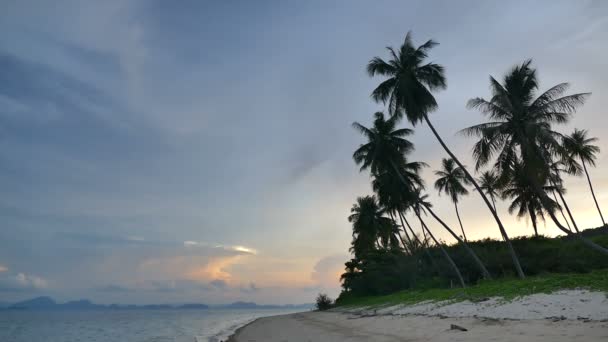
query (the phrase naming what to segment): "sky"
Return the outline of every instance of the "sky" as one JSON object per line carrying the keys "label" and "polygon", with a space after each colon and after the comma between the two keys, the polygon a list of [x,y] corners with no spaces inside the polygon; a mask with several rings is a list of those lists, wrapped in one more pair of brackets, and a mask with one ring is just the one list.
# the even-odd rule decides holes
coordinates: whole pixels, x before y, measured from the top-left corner
{"label": "sky", "polygon": [[[373,1],[141,1],[34,1],[0,0],[0,233],[0,301],[14,301],[46,294],[62,301],[86,297],[98,303],[166,303],[201,302],[213,304],[244,300],[275,304],[312,302],[319,291],[336,297],[351,238],[347,217],[356,197],[371,194],[369,174],[359,172],[350,156],[363,139],[351,126],[353,120],[369,126],[373,112],[385,109],[368,96],[380,80],[368,77],[364,66],[373,56],[387,57],[386,46],[399,46],[410,29],[418,45],[431,38],[440,42],[429,59],[445,66],[449,88],[436,94],[440,109],[430,115],[441,135],[466,164],[474,165],[469,155],[474,141],[456,134],[460,129],[483,121],[481,114],[465,107],[468,98],[489,95],[489,75],[500,77],[512,66],[532,57],[544,90],[560,82],[571,82],[571,92],[593,92],[571,122],[557,129],[567,134],[575,127],[589,129],[603,151],[607,151],[608,68],[606,64],[608,33],[608,3],[601,1]],[[428,128],[420,124],[411,138],[417,148],[410,158],[431,165],[423,172],[435,210],[451,225],[458,224],[451,201],[432,190],[433,172],[445,155]],[[472,194],[461,201],[461,216],[469,238],[498,237],[498,230],[480,198]],[[597,227],[601,223],[584,178],[566,178],[567,198],[581,227]],[[600,204],[608,206],[608,154],[602,153],[590,173]],[[532,234],[531,223],[508,215],[505,202],[497,206],[511,236]],[[558,230],[550,222],[540,228],[542,234],[556,235]],[[448,243],[454,242],[435,223],[430,226]]]}

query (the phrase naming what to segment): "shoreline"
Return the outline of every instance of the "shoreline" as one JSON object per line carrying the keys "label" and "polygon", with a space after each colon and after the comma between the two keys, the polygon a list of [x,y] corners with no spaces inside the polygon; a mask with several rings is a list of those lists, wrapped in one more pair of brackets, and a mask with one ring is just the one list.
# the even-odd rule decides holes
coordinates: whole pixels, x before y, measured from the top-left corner
{"label": "shoreline", "polygon": [[226,341],[237,342],[264,341],[268,342],[349,341],[401,341],[405,339],[415,341],[521,341],[562,342],[575,340],[586,341],[608,341],[608,300],[606,293],[581,290],[564,290],[548,294],[535,294],[507,301],[497,297],[487,298],[479,302],[461,301],[420,302],[413,304],[383,305],[371,307],[341,307],[326,311],[314,311],[258,318],[236,330]]}

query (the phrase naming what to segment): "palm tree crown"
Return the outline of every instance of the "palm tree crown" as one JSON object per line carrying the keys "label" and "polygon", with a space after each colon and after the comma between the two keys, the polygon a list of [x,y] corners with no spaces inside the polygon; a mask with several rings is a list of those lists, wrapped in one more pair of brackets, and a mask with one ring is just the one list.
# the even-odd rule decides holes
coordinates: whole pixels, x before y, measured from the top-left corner
{"label": "palm tree crown", "polygon": [[423,115],[437,108],[437,103],[430,91],[445,89],[447,85],[443,66],[431,62],[425,63],[429,50],[439,44],[435,41],[429,40],[418,47],[414,46],[411,33],[408,32],[403,43],[397,52],[393,47],[387,47],[391,57],[387,62],[379,57],[375,57],[367,64],[367,71],[370,76],[380,75],[388,78],[374,89],[371,96],[376,102],[388,103],[390,114],[400,118],[405,114],[410,122],[414,125],[423,120]]}
{"label": "palm tree crown", "polygon": [[359,131],[368,139],[367,143],[363,144],[354,152],[353,157],[354,161],[361,166],[360,170],[363,171],[369,168],[372,174],[376,174],[387,171],[394,172],[396,168],[405,163],[404,159],[404,155],[412,151],[414,147],[412,143],[403,137],[412,134],[413,130],[405,128],[396,129],[397,120],[394,116],[386,120],[382,112],[375,112],[374,117],[373,128],[368,128],[356,122],[352,126]]}
{"label": "palm tree crown", "polygon": [[481,173],[481,175],[478,180],[480,184],[481,189],[491,198],[495,207],[495,198],[500,196],[499,189],[500,189],[499,178],[494,171],[490,170],[489,171],[485,171]]}
{"label": "palm tree crown", "polygon": [[539,96],[535,97],[538,85],[535,69],[531,68],[531,59],[521,64],[516,66],[505,76],[502,84],[490,76],[492,95],[490,100],[479,98],[471,99],[468,103],[468,107],[478,109],[492,121],[470,127],[462,131],[466,134],[480,137],[473,150],[477,168],[487,164],[493,157],[497,156],[495,167],[502,174],[512,169],[512,165],[517,162],[518,158],[524,162],[524,167],[535,172],[544,171],[543,176],[547,176],[548,171],[546,166],[550,164],[550,156],[558,153],[561,149],[560,141],[562,135],[552,130],[551,123],[566,123],[579,106],[583,104],[589,93],[584,93],[562,96],[569,87],[568,83],[561,83],[551,88]]}
{"label": "palm tree crown", "polygon": [[365,254],[375,249],[379,238],[385,247],[389,245],[391,240],[390,235],[394,229],[391,220],[383,216],[383,212],[374,196],[365,196],[363,197],[358,197],[356,202],[351,209],[351,214],[347,220],[352,223],[353,231],[353,238],[351,250],[355,255],[358,259]]}
{"label": "palm tree crown", "polygon": [[467,195],[468,191],[464,185],[465,184],[470,184],[465,174],[461,168],[457,166],[453,159],[448,159],[444,158],[442,161],[442,165],[441,169],[434,172],[437,177],[439,177],[434,184],[435,188],[441,194],[442,192],[448,195],[454,203],[457,203],[459,196]]}
{"label": "palm tree crown", "polygon": [[588,133],[587,130],[583,130],[575,129],[573,133],[569,136],[566,136],[563,140],[563,146],[569,156],[580,159],[582,161],[592,166],[595,166],[596,154],[600,152],[600,148],[594,144],[598,139],[594,137],[588,137]]}
{"label": "palm tree crown", "polygon": [[[502,191],[502,198],[505,199],[510,198],[512,201],[508,209],[509,213],[513,213],[517,211],[517,217],[522,217],[529,216],[534,228],[535,235],[538,236],[537,222],[540,217],[544,222],[544,209],[543,204],[539,195],[530,182],[530,178],[520,166],[516,163],[509,182]],[[545,186],[543,190],[548,191],[552,190],[552,186]],[[555,207],[558,204],[549,199]]]}

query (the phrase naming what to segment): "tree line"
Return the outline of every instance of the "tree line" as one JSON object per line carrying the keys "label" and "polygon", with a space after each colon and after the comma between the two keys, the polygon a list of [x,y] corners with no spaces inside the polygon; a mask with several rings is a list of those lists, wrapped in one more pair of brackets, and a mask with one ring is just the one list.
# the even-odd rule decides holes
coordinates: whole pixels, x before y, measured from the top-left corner
{"label": "tree line", "polygon": [[[529,218],[537,237],[539,220],[549,219],[567,236],[600,253],[608,254],[608,249],[583,235],[565,199],[564,175],[585,175],[602,224],[606,225],[589,176],[588,166],[594,166],[600,149],[595,144],[598,138],[590,137],[588,131],[576,129],[568,136],[555,131],[555,126],[567,123],[591,93],[567,94],[569,83],[560,83],[540,93],[536,70],[529,59],[511,68],[500,81],[490,76],[490,98],[470,98],[466,107],[482,112],[485,122],[460,130],[459,134],[476,139],[472,152],[476,177],[453,153],[432,124],[431,115],[439,106],[433,94],[448,87],[443,65],[427,61],[429,53],[438,43],[432,40],[416,47],[409,32],[399,49],[388,47],[389,59],[373,57],[366,66],[369,77],[378,77],[382,80],[370,95],[374,101],[386,106],[387,113],[374,112],[372,125],[368,127],[357,122],[352,125],[366,139],[352,155],[360,170],[369,172],[374,194],[357,198],[348,218],[352,225],[351,251],[355,258],[346,264],[347,270],[343,279],[363,271],[358,265],[380,252],[413,256],[430,262],[447,264],[462,288],[467,285],[459,266],[450,254],[450,248],[437,238],[427,222],[433,220],[453,237],[483,278],[490,279],[492,275],[484,261],[471,247],[459,211],[459,200],[468,194],[471,186],[481,198],[494,219],[516,275],[523,279],[526,275],[518,254],[496,210],[496,200],[508,201],[510,214]],[[441,161],[441,168],[435,171],[434,188],[441,194],[447,195],[453,204],[459,227],[454,230],[435,212],[426,192],[426,185],[420,174],[427,163],[409,160],[415,145],[407,138],[414,132],[412,128],[399,127],[405,119],[414,128],[424,123],[429,128],[448,156]]]}

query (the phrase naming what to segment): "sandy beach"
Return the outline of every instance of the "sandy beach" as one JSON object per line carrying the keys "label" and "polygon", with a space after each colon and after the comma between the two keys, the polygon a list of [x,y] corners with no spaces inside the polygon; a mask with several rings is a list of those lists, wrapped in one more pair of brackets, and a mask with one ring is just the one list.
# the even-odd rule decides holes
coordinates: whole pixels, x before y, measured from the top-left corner
{"label": "sandy beach", "polygon": [[[549,320],[496,320],[472,318],[445,318],[422,316],[386,316],[364,317],[335,312],[308,312],[275,317],[261,318],[238,330],[229,342],[264,342],[357,341],[513,341],[608,341],[608,322],[586,322],[575,320],[564,320],[556,322]],[[462,331],[449,328],[454,323],[469,330]]]}
{"label": "sandy beach", "polygon": [[[229,341],[236,342],[265,342],[354,341],[537,341],[608,341],[608,301],[603,293],[580,291],[562,291],[551,295],[539,294],[518,299],[514,301],[502,302],[496,298],[490,298],[482,303],[461,302],[457,303],[421,303],[410,306],[397,306],[374,309],[367,308],[324,312],[310,312],[279,316],[261,318],[238,330]],[[454,329],[453,325],[465,328],[466,331]]]}

